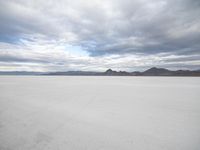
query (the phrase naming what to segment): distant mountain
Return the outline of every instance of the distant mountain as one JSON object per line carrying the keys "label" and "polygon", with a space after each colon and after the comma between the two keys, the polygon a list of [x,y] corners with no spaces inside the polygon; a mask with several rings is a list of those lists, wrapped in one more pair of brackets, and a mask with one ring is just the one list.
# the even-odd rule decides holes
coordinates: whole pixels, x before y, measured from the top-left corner
{"label": "distant mountain", "polygon": [[181,70],[173,71],[166,69],[162,68],[158,68],[154,67],[152,68],[151,68],[143,72],[141,72],[141,75],[146,76],[200,76],[200,71],[195,71],[185,70]]}
{"label": "distant mountain", "polygon": [[200,70],[193,71],[187,70],[181,70],[173,71],[163,68],[159,68],[153,67],[151,68],[146,70],[142,72],[137,71],[129,73],[129,75],[134,76],[200,76]]}
{"label": "distant mountain", "polygon": [[111,70],[112,69],[109,69],[103,73],[102,74],[102,75],[113,76],[131,76],[131,73],[123,71],[119,71],[119,72]]}
{"label": "distant mountain", "polygon": [[154,67],[152,68],[151,68],[143,72],[142,71],[142,75],[149,76],[155,76],[159,75],[160,77],[160,75],[164,76],[167,75],[171,75],[171,71],[167,70],[169,69],[159,68]]}
{"label": "distant mountain", "polygon": [[65,72],[56,72],[46,73],[42,75],[63,75],[63,76],[68,75],[71,76],[69,75],[74,76],[72,75],[77,76],[91,76],[100,75],[100,72],[96,72],[84,71],[69,71]]}
{"label": "distant mountain", "polygon": [[81,71],[77,71],[59,72],[55,72],[44,74],[47,75],[63,75],[86,76],[200,76],[200,70],[195,71],[185,70],[181,70],[173,71],[163,68],[159,68],[153,67],[145,71],[141,72],[137,71],[133,72],[119,71],[115,71],[111,69],[109,69],[104,72],[93,72]]}
{"label": "distant mountain", "polygon": [[42,72],[34,72],[20,71],[0,71],[0,75],[40,75],[44,73]]}
{"label": "distant mountain", "polygon": [[200,76],[200,70],[193,71],[187,70],[178,70],[173,72],[173,76]]}
{"label": "distant mountain", "polygon": [[105,71],[104,74],[105,75],[116,75],[117,73],[117,71],[114,71],[110,69],[109,69]]}
{"label": "distant mountain", "polygon": [[193,71],[187,70],[181,70],[173,71],[163,68],[159,68],[154,67],[142,72],[137,71],[133,72],[119,71],[115,71],[111,69],[109,69],[104,72],[100,72],[84,71],[75,71],[57,72],[48,72],[44,73],[40,72],[27,72],[23,71],[7,72],[0,72],[0,75],[39,75],[56,76],[200,76],[200,70]]}

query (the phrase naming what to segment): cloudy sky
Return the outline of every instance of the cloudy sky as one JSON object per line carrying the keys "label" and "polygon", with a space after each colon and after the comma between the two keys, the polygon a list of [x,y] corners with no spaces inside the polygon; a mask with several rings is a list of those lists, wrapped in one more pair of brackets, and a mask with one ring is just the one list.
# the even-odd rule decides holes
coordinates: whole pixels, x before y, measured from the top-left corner
{"label": "cloudy sky", "polygon": [[108,68],[127,71],[142,70],[153,66],[171,69],[200,69],[200,0],[0,0],[0,71],[56,71],[79,70],[104,71]]}

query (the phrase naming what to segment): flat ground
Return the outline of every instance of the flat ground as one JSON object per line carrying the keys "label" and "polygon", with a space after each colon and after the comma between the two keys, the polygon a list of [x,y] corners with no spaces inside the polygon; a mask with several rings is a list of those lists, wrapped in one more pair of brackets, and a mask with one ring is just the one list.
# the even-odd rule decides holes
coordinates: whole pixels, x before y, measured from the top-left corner
{"label": "flat ground", "polygon": [[0,150],[98,150],[200,150],[200,78],[190,77],[92,77],[34,76],[0,76]]}

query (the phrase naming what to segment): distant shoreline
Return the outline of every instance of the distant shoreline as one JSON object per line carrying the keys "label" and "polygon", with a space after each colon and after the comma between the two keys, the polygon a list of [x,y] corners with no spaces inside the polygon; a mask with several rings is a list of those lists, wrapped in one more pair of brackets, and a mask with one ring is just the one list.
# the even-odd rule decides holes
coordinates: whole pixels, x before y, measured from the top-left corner
{"label": "distant shoreline", "polygon": [[20,75],[27,76],[161,76],[165,77],[172,76],[178,77],[183,76],[195,77],[199,77],[200,75],[200,70],[193,70],[195,71],[187,70],[178,70],[174,71],[163,68],[159,68],[153,67],[151,68],[146,70],[142,72],[136,71],[132,72],[120,71],[116,71],[109,69],[104,72],[100,72],[84,71],[75,71],[57,72],[37,72],[31,71],[33,72],[19,71],[0,71],[0,75],[13,75],[22,76]]}

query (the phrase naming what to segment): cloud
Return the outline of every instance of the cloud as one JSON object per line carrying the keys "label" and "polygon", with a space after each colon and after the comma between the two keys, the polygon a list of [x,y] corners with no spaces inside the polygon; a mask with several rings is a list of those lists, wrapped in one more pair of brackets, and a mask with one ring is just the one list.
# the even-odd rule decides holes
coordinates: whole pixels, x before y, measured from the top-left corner
{"label": "cloud", "polygon": [[186,1],[188,0],[108,0],[73,0],[75,1],[63,0],[58,1],[52,0],[45,1],[37,0],[32,1],[18,0],[14,0],[6,1],[0,0],[0,70],[6,70],[12,69],[21,70],[59,71],[68,70],[103,70],[109,68],[127,70],[142,69],[153,66],[158,66],[172,68],[188,68],[197,69],[200,65],[199,59],[200,51],[200,21],[199,17],[200,11],[200,2],[197,0]]}

